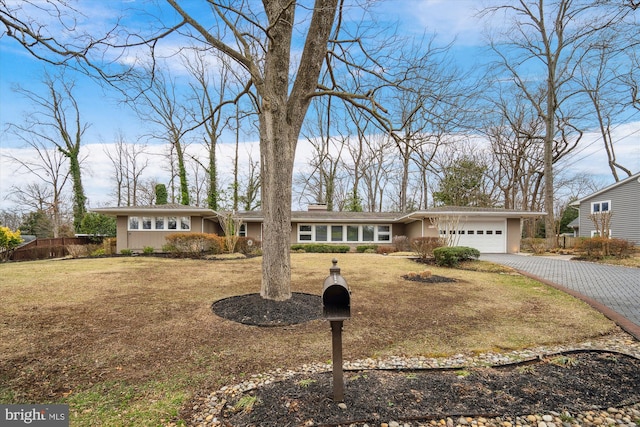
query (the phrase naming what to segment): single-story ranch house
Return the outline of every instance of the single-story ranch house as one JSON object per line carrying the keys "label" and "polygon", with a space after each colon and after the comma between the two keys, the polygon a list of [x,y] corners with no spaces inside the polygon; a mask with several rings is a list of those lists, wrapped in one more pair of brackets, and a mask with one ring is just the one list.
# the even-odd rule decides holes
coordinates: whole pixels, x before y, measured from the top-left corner
{"label": "single-story ranch house", "polygon": [[[493,208],[451,207],[442,207],[406,213],[342,212],[327,211],[326,205],[310,205],[307,211],[292,211],[290,243],[321,243],[346,244],[354,247],[366,244],[391,244],[394,236],[405,236],[410,239],[418,237],[436,237],[440,235],[456,235],[455,245],[473,247],[484,253],[517,253],[520,249],[522,219],[543,216],[544,212],[531,212]],[[124,249],[141,252],[145,247],[152,247],[159,251],[166,242],[164,236],[178,232],[198,232],[223,234],[218,218],[218,213],[210,209],[172,204],[164,205],[125,207],[110,207],[91,209],[96,212],[117,218],[117,251]],[[240,236],[252,237],[262,241],[263,217],[261,211],[235,213],[243,221],[239,231]]]}

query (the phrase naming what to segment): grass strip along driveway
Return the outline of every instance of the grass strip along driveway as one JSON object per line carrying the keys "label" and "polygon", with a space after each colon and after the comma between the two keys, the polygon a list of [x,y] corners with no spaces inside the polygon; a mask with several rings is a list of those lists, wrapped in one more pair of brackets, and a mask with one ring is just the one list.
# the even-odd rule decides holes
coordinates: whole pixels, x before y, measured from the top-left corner
{"label": "grass strip along driveway", "polygon": [[[213,390],[255,374],[280,368],[294,369],[308,363],[325,362],[331,359],[331,337],[328,322],[316,320],[292,326],[264,328],[239,324],[214,315],[211,308],[212,303],[226,297],[260,292],[261,259],[211,260],[170,259],[151,257],[119,257],[0,264],[0,403],[69,403],[71,425],[158,425],[180,421],[180,413],[197,393]],[[476,262],[469,266],[481,271],[427,267],[436,275],[454,278],[455,282],[429,284],[406,280],[402,276],[426,267],[405,258],[372,254],[346,254],[337,256],[343,274],[351,289],[351,319],[344,324],[343,343],[345,360],[396,355],[436,357],[576,342],[615,331],[615,324],[580,301],[537,282],[488,263]],[[334,254],[292,254],[292,291],[320,295]]]}

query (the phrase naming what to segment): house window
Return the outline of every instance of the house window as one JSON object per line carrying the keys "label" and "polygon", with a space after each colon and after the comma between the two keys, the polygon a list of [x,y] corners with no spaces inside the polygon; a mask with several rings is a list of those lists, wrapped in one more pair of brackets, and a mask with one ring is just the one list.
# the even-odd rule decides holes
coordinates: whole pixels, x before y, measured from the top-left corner
{"label": "house window", "polygon": [[503,231],[502,233],[502,230],[496,230],[495,233],[497,235],[502,235]]}
{"label": "house window", "polygon": [[[593,230],[589,233],[591,233],[591,237],[599,237],[600,235],[598,231],[594,230]],[[611,238],[613,234],[612,231],[613,230],[608,230],[608,238]]]}
{"label": "house window", "polygon": [[317,241],[326,242],[328,237],[327,226],[325,225],[316,225],[315,228],[315,240]]}
{"label": "house window", "polygon": [[299,228],[299,241],[312,241],[312,226],[310,225],[300,225]]}
{"label": "house window", "polygon": [[339,242],[343,241],[343,228],[341,225],[337,226],[338,225],[332,225],[331,228],[331,241],[335,242]]}
{"label": "house window", "polygon": [[169,230],[177,230],[179,225],[180,230],[189,231],[190,229],[190,217],[142,217],[132,216],[128,218],[128,230],[140,230],[151,231],[156,230],[160,231]]}
{"label": "house window", "polygon": [[182,217],[180,218],[181,230],[190,230],[190,217]]}
{"label": "house window", "polygon": [[142,229],[145,230],[151,230],[152,228],[152,218],[150,217],[143,217],[142,220]]}
{"label": "house window", "polygon": [[358,242],[359,240],[359,228],[356,224],[356,226],[352,225],[348,225],[347,228],[347,241],[352,242]]}
{"label": "house window", "polygon": [[391,239],[390,226],[388,225],[381,225],[379,226],[378,227],[378,241],[390,241]]}
{"label": "house window", "polygon": [[176,230],[177,228],[177,217],[168,217],[167,220],[167,228],[170,230]]}
{"label": "house window", "polygon": [[483,235],[484,233],[484,231],[482,230],[477,230],[477,234],[479,235]]}
{"label": "house window", "polygon": [[493,230],[487,230],[486,233],[488,235],[493,235]]}
{"label": "house window", "polygon": [[372,225],[363,225],[362,228],[362,241],[369,242],[370,242],[374,241],[374,237],[375,227]]}
{"label": "house window", "polygon": [[139,219],[138,217],[129,217],[129,230],[137,230],[140,228]]}
{"label": "house window", "polygon": [[611,202],[612,201],[608,200],[606,201],[592,202],[591,205],[591,211],[592,213],[596,213],[609,212],[611,209]]}
{"label": "house window", "polygon": [[468,230],[467,233],[469,235],[474,235],[475,231],[473,230]]}
{"label": "house window", "polygon": [[247,235],[247,230],[246,223],[245,225],[244,223],[240,225],[238,232],[238,236],[242,237],[246,237]]}
{"label": "house window", "polygon": [[297,226],[298,242],[348,242],[352,243],[363,242],[390,242],[392,230],[390,225],[381,225],[357,224],[342,225],[336,224],[300,224]]}

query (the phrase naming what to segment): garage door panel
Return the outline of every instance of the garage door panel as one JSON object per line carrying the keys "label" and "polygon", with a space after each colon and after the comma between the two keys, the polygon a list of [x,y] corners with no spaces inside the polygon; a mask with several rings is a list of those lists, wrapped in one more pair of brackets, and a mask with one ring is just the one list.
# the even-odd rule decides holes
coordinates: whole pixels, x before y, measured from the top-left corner
{"label": "garage door panel", "polygon": [[460,234],[458,234],[458,245],[471,247],[477,249],[483,253],[502,253],[506,252],[506,222],[502,220],[500,221],[470,221],[466,223],[461,227]]}

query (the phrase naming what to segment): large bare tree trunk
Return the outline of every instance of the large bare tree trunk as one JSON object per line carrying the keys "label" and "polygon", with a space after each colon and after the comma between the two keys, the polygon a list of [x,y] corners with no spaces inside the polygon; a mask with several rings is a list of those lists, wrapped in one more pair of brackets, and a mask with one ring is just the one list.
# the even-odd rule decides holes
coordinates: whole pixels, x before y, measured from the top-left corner
{"label": "large bare tree trunk", "polygon": [[262,210],[264,215],[263,234],[263,272],[261,291],[261,296],[268,299],[277,300],[285,300],[291,298],[290,275],[290,256],[289,252],[291,229],[291,198],[293,165],[297,135],[289,135],[283,115],[278,115],[276,111],[263,111],[261,119],[261,143],[262,187],[270,190],[262,192]]}
{"label": "large bare tree trunk", "polygon": [[327,50],[327,44],[337,9],[338,0],[316,0],[313,15],[294,84],[290,89],[289,81],[292,34],[296,3],[288,0],[265,0],[264,4],[269,22],[269,37],[263,78],[256,86],[262,98],[259,115],[260,125],[260,136],[262,195],[262,209],[264,214],[263,233],[263,266],[261,292],[263,298],[280,301],[291,298],[291,271],[290,252],[292,176],[297,141],[304,118],[317,85],[320,72]]}

